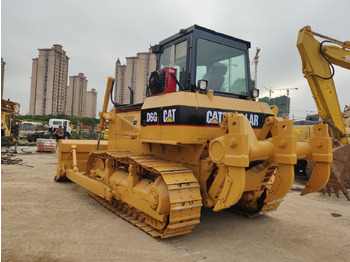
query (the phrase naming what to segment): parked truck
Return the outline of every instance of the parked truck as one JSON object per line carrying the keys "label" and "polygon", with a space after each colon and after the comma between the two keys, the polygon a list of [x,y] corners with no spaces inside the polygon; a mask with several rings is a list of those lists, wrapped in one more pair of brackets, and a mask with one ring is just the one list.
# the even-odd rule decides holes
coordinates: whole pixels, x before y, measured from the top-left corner
{"label": "parked truck", "polygon": [[60,125],[63,128],[64,132],[64,138],[69,139],[71,136],[71,122],[70,120],[62,119],[50,119],[49,122],[49,131],[53,134]]}

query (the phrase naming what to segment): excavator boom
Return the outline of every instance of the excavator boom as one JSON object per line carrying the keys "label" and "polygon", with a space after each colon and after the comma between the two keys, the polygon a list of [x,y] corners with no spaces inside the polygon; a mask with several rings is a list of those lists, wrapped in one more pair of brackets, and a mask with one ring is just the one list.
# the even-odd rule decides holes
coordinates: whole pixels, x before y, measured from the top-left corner
{"label": "excavator boom", "polygon": [[[346,197],[350,200],[350,195],[347,188],[350,188],[350,135],[346,127],[346,112],[342,113],[340,107],[336,90],[333,79],[335,71],[333,64],[342,67],[346,69],[350,69],[350,41],[343,42],[320,34],[312,31],[310,26],[306,26],[299,31],[297,45],[302,61],[302,71],[308,82],[320,116],[324,122],[329,124],[334,145],[333,154],[334,160],[331,166],[331,174],[329,182],[325,188],[329,194],[333,191],[338,195],[338,190],[342,191]],[[319,42],[315,37],[323,38],[323,42]]]}
{"label": "excavator boom", "polygon": [[[339,104],[338,98],[333,79],[334,69],[333,64],[349,69],[350,69],[350,42],[341,42],[328,37],[323,36],[317,33],[312,32],[310,26],[306,26],[300,30],[297,42],[297,46],[302,60],[302,71],[309,84],[311,91],[317,107],[319,116],[330,124],[334,138],[343,143],[349,144],[349,138],[346,134],[342,113]],[[316,40],[315,36],[321,37],[327,39],[321,43]],[[324,43],[328,43],[331,42],[341,46],[332,46]]]}

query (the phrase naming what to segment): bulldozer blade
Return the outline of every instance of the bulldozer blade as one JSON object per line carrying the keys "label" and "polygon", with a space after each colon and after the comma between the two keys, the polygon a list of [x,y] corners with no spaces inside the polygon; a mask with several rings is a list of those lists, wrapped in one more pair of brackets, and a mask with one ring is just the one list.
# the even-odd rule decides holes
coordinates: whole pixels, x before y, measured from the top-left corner
{"label": "bulldozer blade", "polygon": [[224,182],[223,188],[215,205],[213,209],[215,212],[218,211],[228,208],[232,206],[238,202],[242,195],[245,187],[245,168],[239,167],[228,167],[228,171]]}
{"label": "bulldozer blade", "polygon": [[306,184],[304,189],[301,194],[303,196],[310,193],[315,192],[322,189],[325,186],[329,179],[330,175],[330,163],[322,162],[316,162],[314,167],[312,171],[312,174],[310,178]]}
{"label": "bulldozer blade", "polygon": [[[73,167],[73,153],[72,148],[75,147],[76,166],[81,172],[85,172],[87,163],[88,157],[91,152],[96,150],[97,140],[60,140],[59,143],[58,162],[57,169],[57,173],[54,179],[57,182],[59,182],[67,180],[66,173],[66,169],[69,169]],[[100,146],[100,150],[107,150],[107,141],[101,141]]]}

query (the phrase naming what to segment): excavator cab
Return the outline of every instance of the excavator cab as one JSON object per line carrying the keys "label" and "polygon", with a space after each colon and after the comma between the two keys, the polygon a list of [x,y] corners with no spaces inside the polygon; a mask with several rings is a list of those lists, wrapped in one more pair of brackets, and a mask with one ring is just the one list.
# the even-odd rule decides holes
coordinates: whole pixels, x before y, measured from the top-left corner
{"label": "excavator cab", "polygon": [[173,91],[186,91],[195,92],[197,91],[206,92],[210,90],[216,95],[226,96],[234,98],[247,99],[256,98],[258,94],[257,90],[252,88],[249,69],[249,61],[248,50],[250,47],[250,42],[219,33],[196,25],[186,29],[182,29],[176,34],[162,41],[157,45],[152,46],[153,53],[157,54],[157,71],[158,73],[151,75],[149,89],[152,94],[163,93],[160,87],[157,90],[157,83],[159,83],[159,79],[154,79],[161,74],[171,68],[176,74],[171,73],[170,78],[176,78],[176,88],[172,88]]}

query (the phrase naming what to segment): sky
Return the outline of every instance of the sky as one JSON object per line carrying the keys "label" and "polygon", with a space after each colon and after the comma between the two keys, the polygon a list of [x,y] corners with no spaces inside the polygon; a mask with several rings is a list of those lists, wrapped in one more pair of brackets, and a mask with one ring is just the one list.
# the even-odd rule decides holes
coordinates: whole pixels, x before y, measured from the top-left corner
{"label": "sky", "polygon": [[[317,111],[309,86],[301,71],[301,61],[296,45],[298,30],[307,25],[314,31],[342,41],[350,40],[349,18],[350,0],[295,0],[291,1],[283,0],[214,0],[98,0],[62,0],[58,1],[48,0],[1,0],[1,57],[5,60],[4,98],[21,103],[21,115],[29,113],[29,103],[32,59],[38,57],[38,48],[50,48],[55,44],[61,44],[69,57],[69,77],[83,72],[88,81],[88,90],[95,88],[98,93],[97,104],[97,111],[101,111],[107,79],[110,76],[114,77],[115,63],[119,57],[123,65],[126,57],[134,56],[139,52],[147,52],[149,47],[187,27],[195,24],[251,42],[250,59],[253,60],[257,46],[260,50],[257,74],[257,86],[260,90],[260,97],[269,96],[268,88],[274,89],[299,88],[290,91],[291,105],[291,118],[304,119],[306,114]],[[349,97],[349,84],[350,72],[337,66],[334,79],[341,109],[350,104]],[[286,95],[285,90],[275,91],[271,97]],[[251,64],[251,73],[255,67]]]}

